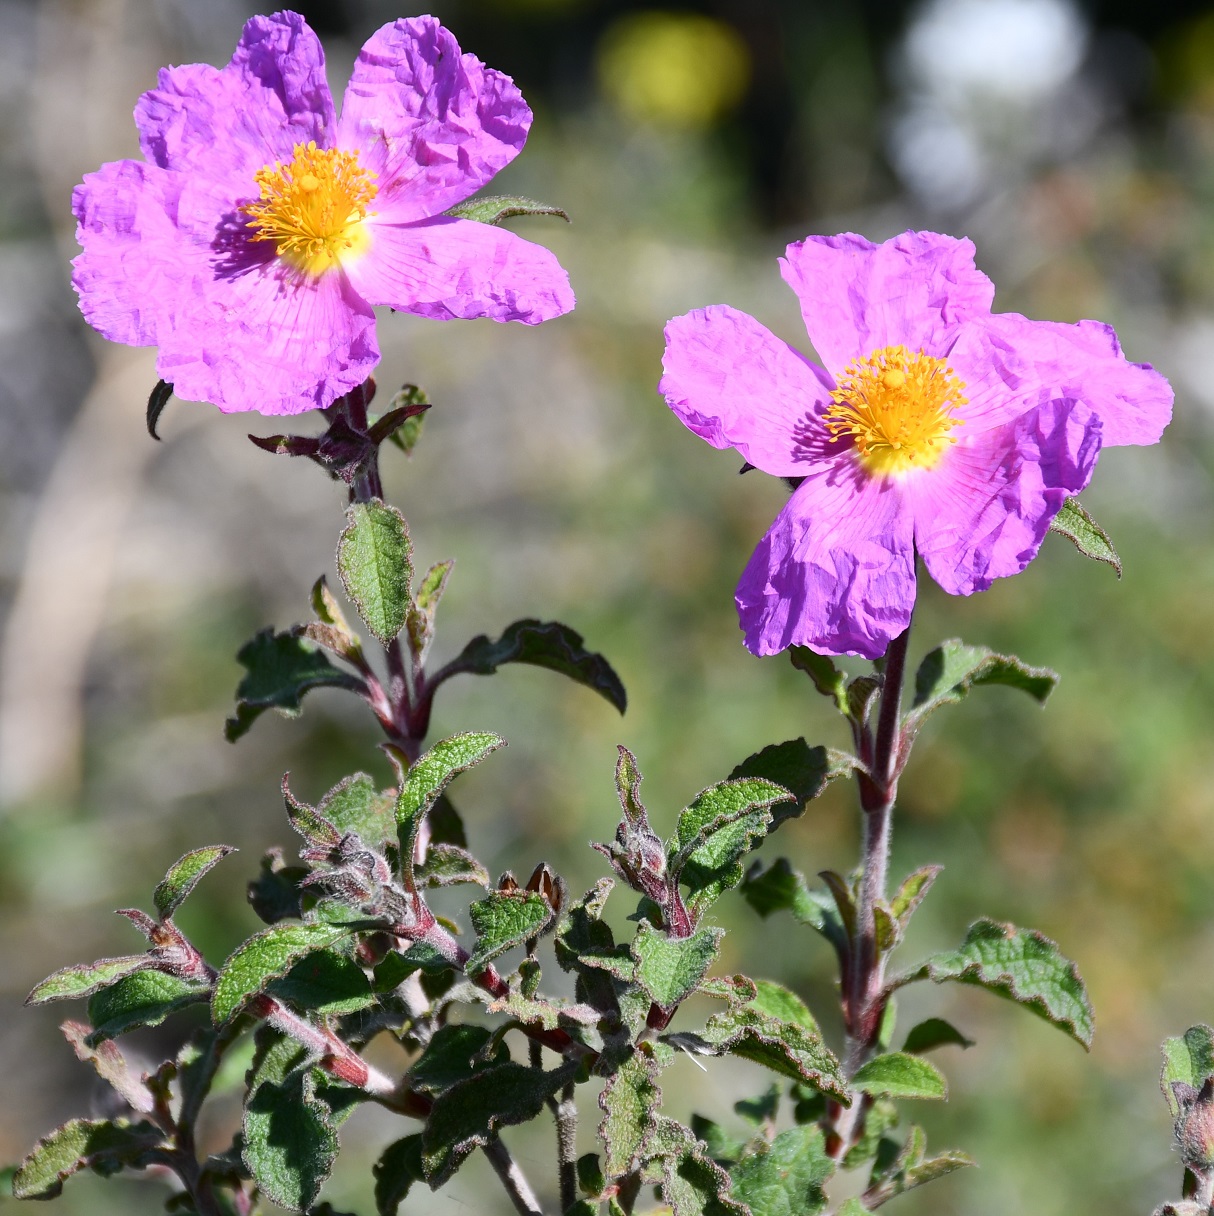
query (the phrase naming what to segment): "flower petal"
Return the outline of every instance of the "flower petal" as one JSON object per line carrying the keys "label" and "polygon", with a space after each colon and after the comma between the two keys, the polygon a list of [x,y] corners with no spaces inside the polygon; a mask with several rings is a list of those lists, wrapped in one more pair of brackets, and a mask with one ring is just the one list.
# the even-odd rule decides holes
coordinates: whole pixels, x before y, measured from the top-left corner
{"label": "flower petal", "polygon": [[525,141],[533,114],[508,76],[488,68],[472,54],[462,55],[454,37],[434,17],[418,17],[383,26],[367,41],[358,57],[343,102],[337,140],[342,149],[359,149],[362,165],[379,175],[376,211],[386,221],[399,223],[437,215],[476,192],[519,153]]}
{"label": "flower petal", "polygon": [[994,578],[1017,574],[1035,557],[1053,519],[1067,497],[1084,490],[1091,476],[1101,444],[1101,421],[1084,403],[1056,399],[1027,412],[1016,420],[969,437],[950,448],[937,466],[906,479],[907,512],[915,518],[915,544],[933,578],[950,594],[967,594],[988,588]]}
{"label": "flower petal", "polygon": [[1015,313],[994,314],[964,332],[954,351],[953,362],[964,379],[966,364],[991,368],[1011,391],[972,397],[963,415],[978,425],[996,425],[1018,416],[1026,406],[1063,398],[1082,400],[1099,414],[1102,424],[1102,446],[1141,445],[1157,443],[1171,418],[1173,393],[1168,381],[1148,364],[1132,363],[1125,358],[1112,327],[1089,319],[1073,324],[1032,320]]}
{"label": "flower petal", "polygon": [[796,490],[752,556],[740,580],[735,597],[747,647],[757,655],[770,655],[797,643],[827,654],[856,654],[870,659],[882,656],[891,640],[907,628],[916,596],[911,514],[905,510],[898,483],[864,476],[849,455],[818,465]]}
{"label": "flower petal", "polygon": [[339,269],[312,279],[294,272],[275,258],[235,270],[230,277],[196,282],[194,292],[182,296],[182,306],[159,335],[158,373],[183,399],[209,401],[225,412],[254,410],[267,415],[290,415],[326,406],[365,380],[379,360],[373,310],[351,287]]}
{"label": "flower petal", "polygon": [[670,320],[665,329],[664,374],[658,386],[673,412],[690,430],[717,448],[735,447],[750,465],[775,476],[802,476],[808,460],[824,456],[830,437],[821,422],[821,414],[830,403],[831,378],[818,367],[751,317],[726,305],[703,308]]}
{"label": "flower petal", "polygon": [[364,256],[350,261],[346,268],[354,288],[371,303],[439,320],[480,318],[536,324],[571,311],[575,302],[566,273],[550,250],[497,226],[445,217],[407,225],[371,223],[371,243]]}
{"label": "flower petal", "polygon": [[73,261],[73,281],[85,319],[108,339],[132,345],[155,345],[161,320],[176,295],[183,267],[175,252],[180,240],[175,221],[183,180],[177,175],[146,163],[129,160],[104,164],[97,172],[88,174],[72,195],[72,209],[78,220],[77,239],[84,251]]}
{"label": "flower petal", "polygon": [[993,283],[974,267],[974,247],[971,241],[929,232],[907,232],[878,246],[851,232],[832,237],[814,236],[788,246],[780,271],[800,299],[802,313],[812,344],[827,369],[837,377],[852,360],[892,344],[933,355],[946,355],[959,325],[973,317],[988,315],[994,294]]}
{"label": "flower petal", "polygon": [[142,95],[134,112],[145,158],[161,167],[248,183],[241,196],[257,197],[253,174],[267,164],[289,159],[295,145],[314,140],[320,147],[331,147],[336,115],[324,71],[324,57],[320,42],[300,14],[280,12],[268,17],[257,16],[247,21],[231,62],[222,70],[202,63],[160,70],[158,87]]}

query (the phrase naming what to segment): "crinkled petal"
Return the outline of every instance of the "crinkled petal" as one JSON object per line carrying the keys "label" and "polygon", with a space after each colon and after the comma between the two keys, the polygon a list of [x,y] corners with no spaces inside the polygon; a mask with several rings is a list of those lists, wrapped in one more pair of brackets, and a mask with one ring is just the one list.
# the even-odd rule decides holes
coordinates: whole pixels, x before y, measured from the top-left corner
{"label": "crinkled petal", "polygon": [[172,319],[170,332],[161,332],[157,371],[183,399],[212,402],[224,412],[255,411],[268,415],[289,415],[324,407],[365,380],[379,360],[373,310],[351,287],[339,269],[315,278],[304,277],[275,259],[235,269],[229,277],[197,282],[194,293],[183,297],[180,310]]}
{"label": "crinkled petal", "polygon": [[967,594],[988,588],[994,579],[1019,573],[1035,557],[1052,520],[1066,499],[1087,487],[1101,444],[1101,421],[1084,403],[1056,399],[1001,426],[971,436],[951,447],[936,466],[906,479],[907,512],[915,518],[915,544],[933,578],[950,594]]}
{"label": "crinkled petal", "polygon": [[179,252],[181,241],[176,220],[183,180],[177,175],[146,163],[129,160],[104,164],[97,172],[88,174],[72,195],[72,209],[78,220],[77,239],[84,251],[73,261],[73,284],[79,295],[81,310],[88,323],[110,340],[132,345],[156,344],[160,325],[176,296],[183,268]]}
{"label": "crinkled petal", "polygon": [[1150,365],[1127,361],[1111,326],[1090,319],[1074,324],[1031,320],[1015,313],[995,314],[963,332],[950,359],[963,378],[983,378],[963,413],[973,426],[997,425],[1019,416],[1027,406],[1064,398],[1083,401],[1098,413],[1102,423],[1102,445],[1107,446],[1157,443],[1171,418],[1173,393],[1168,381]]}
{"label": "crinkled petal", "polygon": [[791,497],[752,556],[738,585],[736,600],[747,647],[757,655],[769,655],[799,643],[823,653],[881,657],[891,640],[907,629],[915,599],[914,555],[911,514],[904,509],[898,483],[866,477],[848,455],[816,467]]}
{"label": "crinkled petal", "polygon": [[723,305],[699,309],[670,321],[665,328],[666,346],[659,389],[675,414],[689,429],[717,448],[735,447],[749,464],[774,476],[803,476],[808,461],[821,457],[830,438],[821,421],[833,382],[826,373],[747,314]]}
{"label": "crinkled petal", "polygon": [[851,233],[828,237],[817,236],[789,245],[781,265],[781,274],[797,294],[811,342],[826,368],[837,378],[851,361],[887,346],[898,345],[940,356],[947,354],[961,323],[989,313],[995,290],[990,280],[975,268],[973,242],[929,232],[907,232],[878,246]]}
{"label": "crinkled petal", "polygon": [[338,138],[339,147],[359,150],[362,165],[378,174],[379,193],[373,206],[382,219],[396,223],[436,216],[476,192],[517,155],[525,141],[533,115],[509,76],[487,68],[473,54],[462,55],[453,35],[430,16],[399,20],[378,30],[361,49],[343,101]]}
{"label": "crinkled petal", "polygon": [[349,262],[346,268],[354,286],[368,302],[439,320],[480,318],[536,324],[571,311],[575,302],[566,273],[551,251],[500,227],[467,220],[441,217],[410,225],[370,224],[371,242],[364,256]]}
{"label": "crinkled petal", "polygon": [[202,63],[160,70],[158,87],[142,95],[134,113],[146,159],[166,168],[244,183],[236,192],[242,197],[258,197],[253,175],[266,164],[289,160],[296,144],[314,141],[321,147],[332,146],[336,115],[324,71],[324,56],[319,40],[299,14],[283,11],[270,16],[255,16],[246,23],[231,62],[222,70]]}

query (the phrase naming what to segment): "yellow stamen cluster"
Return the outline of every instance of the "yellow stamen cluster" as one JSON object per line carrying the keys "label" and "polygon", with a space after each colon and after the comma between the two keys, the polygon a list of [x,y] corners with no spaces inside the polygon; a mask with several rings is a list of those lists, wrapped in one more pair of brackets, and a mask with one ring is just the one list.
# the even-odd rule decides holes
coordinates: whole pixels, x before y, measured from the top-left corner
{"label": "yellow stamen cluster", "polygon": [[367,208],[378,192],[373,173],[361,167],[355,153],[317,147],[315,142],[296,145],[291,162],[264,166],[254,177],[260,189],[260,201],[242,206],[240,210],[249,217],[249,226],[255,230],[252,241],[274,241],[277,254],[292,266],[311,275],[318,275],[338,263],[342,256],[363,251],[369,238],[363,221],[369,213]]}
{"label": "yellow stamen cluster", "polygon": [[943,359],[908,350],[904,345],[881,348],[849,365],[831,394],[833,403],[825,413],[825,424],[835,440],[851,435],[860,459],[869,472],[883,476],[932,467],[955,440],[948,432],[962,423],[952,413],[968,401],[961,393],[965,386]]}

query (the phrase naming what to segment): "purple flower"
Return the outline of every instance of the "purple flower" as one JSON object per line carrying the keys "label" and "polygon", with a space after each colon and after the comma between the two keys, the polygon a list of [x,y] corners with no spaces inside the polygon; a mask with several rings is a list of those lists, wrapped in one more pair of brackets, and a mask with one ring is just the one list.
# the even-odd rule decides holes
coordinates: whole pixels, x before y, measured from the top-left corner
{"label": "purple flower", "polygon": [[810,361],[747,315],[723,305],[697,310],[669,322],[660,391],[683,424],[717,448],[735,447],[750,464],[775,476],[803,479],[755,551],[739,582],[736,599],[747,648],[762,656],[801,643],[821,652],[878,658],[909,623],[915,597],[915,555],[947,592],[970,595],[1031,562],[1063,501],[1087,486],[1100,446],[1156,443],[1171,416],[1172,393],[1167,381],[1147,364],[1128,363],[1110,326],[1091,321],[1063,325],[990,312],[994,285],[973,266],[973,243],[933,233],[907,232],[879,246],[851,233],[790,244],[781,272],[797,294],[809,335],[824,367]]}
{"label": "purple flower", "polygon": [[112,341],[159,347],[157,371],[183,398],[213,401],[221,410],[289,414],[326,406],[365,380],[379,359],[373,304],[437,319],[486,317],[534,324],[568,312],[575,303],[565,273],[552,253],[501,228],[442,214],[482,187],[523,148],[532,115],[510,78],[461,53],[454,37],[431,16],[397,21],[374,34],[358,55],[339,119],[326,83],[321,43],[298,13],[251,18],[227,68],[199,64],[161,70],[158,87],[144,94],[134,111],[145,161],[116,161],[87,176],[72,197],[82,247],[73,278],[86,320]]}

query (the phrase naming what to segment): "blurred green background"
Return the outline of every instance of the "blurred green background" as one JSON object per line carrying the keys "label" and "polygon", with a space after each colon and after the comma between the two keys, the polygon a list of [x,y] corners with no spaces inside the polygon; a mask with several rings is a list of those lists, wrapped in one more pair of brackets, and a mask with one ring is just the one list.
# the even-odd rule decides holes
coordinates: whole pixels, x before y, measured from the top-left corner
{"label": "blurred green background", "polygon": [[[589,692],[525,667],[448,686],[433,729],[499,729],[512,746],[455,787],[475,847],[496,870],[553,862],[580,891],[604,870],[585,842],[613,832],[615,744],[639,755],[651,814],[665,828],[693,794],[760,746],[799,735],[841,747],[842,729],[789,663],[744,652],[731,599],[736,578],[786,490],[688,435],[656,396],[664,321],[697,305],[732,303],[802,348],[805,331],[774,261],[790,239],[851,229],[880,240],[912,226],[973,237],[1002,309],[1063,321],[1095,316],[1114,323],[1130,358],[1155,362],[1177,387],[1177,418],[1159,449],[1108,451],[1085,500],[1126,559],[1123,582],[1052,537],[1026,573],[968,601],[923,586],[914,653],[957,634],[1059,669],[1064,681],[1045,712],[995,689],[933,719],[904,778],[893,866],[946,865],[905,955],[955,944],[979,913],[1043,929],[1080,963],[1099,1023],[1092,1055],[1008,1004],[962,990],[911,991],[902,1019],[943,1012],[979,1043],[939,1059],[953,1082],[948,1107],[917,1110],[936,1148],[965,1147],[982,1165],[895,1202],[904,1213],[1145,1213],[1180,1189],[1158,1077],[1160,1038],[1214,1017],[1214,46],[1214,11],[1203,4],[1035,0],[736,0],[665,6],[604,0],[462,0],[433,6],[467,50],[514,76],[537,115],[528,149],[492,186],[565,206],[574,222],[519,220],[516,230],[557,250],[579,295],[577,312],[538,329],[382,317],[380,385],[421,382],[436,403],[416,457],[387,457],[389,493],[409,517],[421,562],[456,558],[436,646],[440,657],[524,614],[565,619],[614,662],[631,694],[624,720]],[[181,851],[221,840],[242,849],[208,879],[181,919],[216,962],[255,925],[242,891],[265,847],[290,843],[276,786],[285,769],[306,798],[360,767],[388,781],[371,721],[336,693],[314,693],[297,722],[266,715],[236,748],[222,741],[242,642],[261,626],[301,620],[312,580],[331,569],[343,495],[311,466],[265,455],[244,438],[274,424],[174,401],[154,445],[142,431],[152,353],[108,346],[82,325],[68,281],[71,186],[100,162],[138,154],[131,109],[162,63],[226,62],[250,7],[242,0],[0,0],[0,1077],[0,1161],[18,1160],[42,1132],[101,1100],[55,1027],[79,1008],[22,1010],[23,994],[53,968],[137,947],[111,909],[139,903]],[[737,899],[717,906],[729,933],[721,966],[786,981],[829,1010],[832,968],[822,942],[782,921],[765,926]],[[854,863],[857,822],[850,789],[836,788],[764,847],[808,872]],[[300,4],[325,41],[337,98],[362,39],[400,11],[378,0]],[[685,1060],[666,1075],[670,1113],[719,1112],[768,1084],[760,1070],[727,1062],[702,1074]],[[332,1200],[368,1213],[367,1165],[401,1125],[370,1112],[348,1124]],[[76,1178],[53,1209],[66,1214],[154,1213],[167,1193],[157,1182],[106,1183]],[[505,1211],[484,1162],[473,1161],[442,1194],[414,1193],[404,1212]],[[509,1140],[549,1196],[550,1128]],[[215,1147],[230,1133],[230,1106],[208,1125]],[[173,1026],[144,1044],[150,1053],[173,1042]]]}

